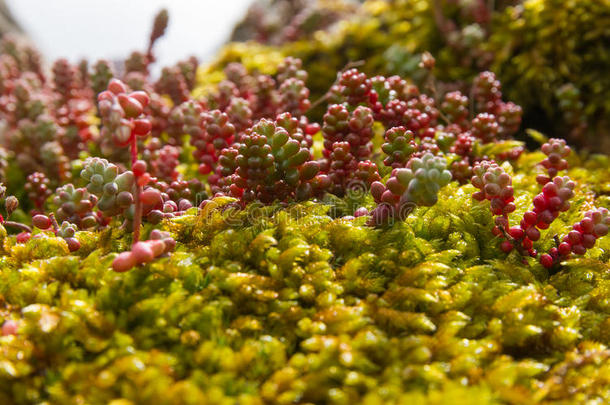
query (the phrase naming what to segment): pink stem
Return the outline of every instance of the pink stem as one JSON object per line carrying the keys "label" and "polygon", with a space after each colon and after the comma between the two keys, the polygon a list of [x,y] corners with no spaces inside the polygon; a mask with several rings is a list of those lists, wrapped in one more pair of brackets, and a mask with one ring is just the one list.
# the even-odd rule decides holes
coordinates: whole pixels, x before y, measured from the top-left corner
{"label": "pink stem", "polygon": [[[136,179],[135,204],[135,209],[133,223],[133,244],[135,244],[139,241],[140,235],[140,229],[142,214],[142,205],[141,201],[140,196],[142,189],[138,182],[139,178],[137,176]],[[132,170],[134,165],[137,160],[138,155],[137,146],[137,139],[136,135],[132,133],[131,142],[131,160]]]}
{"label": "pink stem", "polygon": [[132,131],[131,138],[131,164],[133,169],[133,166],[137,160],[138,156],[137,141],[137,137]]}

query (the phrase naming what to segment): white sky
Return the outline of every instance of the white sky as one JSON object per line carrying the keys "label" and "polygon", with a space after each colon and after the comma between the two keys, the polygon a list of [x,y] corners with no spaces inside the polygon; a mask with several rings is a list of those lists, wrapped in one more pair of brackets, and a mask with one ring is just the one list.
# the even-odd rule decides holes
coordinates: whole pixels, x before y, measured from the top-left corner
{"label": "white sky", "polygon": [[6,0],[10,10],[48,60],[54,60],[60,57],[65,57],[75,62],[84,57],[93,61],[100,58],[115,59],[125,57],[132,51],[137,49],[145,51],[154,15],[163,7],[168,8],[170,17],[168,29],[165,36],[156,43],[155,52],[158,59],[157,67],[168,65],[193,54],[203,60],[209,60],[229,36],[235,23],[239,21],[252,0]]}

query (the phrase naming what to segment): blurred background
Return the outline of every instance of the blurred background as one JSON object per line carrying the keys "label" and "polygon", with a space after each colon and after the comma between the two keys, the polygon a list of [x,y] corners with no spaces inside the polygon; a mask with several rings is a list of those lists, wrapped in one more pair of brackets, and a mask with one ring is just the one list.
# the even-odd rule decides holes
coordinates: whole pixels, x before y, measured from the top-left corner
{"label": "blurred background", "polygon": [[64,57],[74,63],[83,58],[94,60],[100,59],[117,60],[125,58],[131,51],[145,49],[154,15],[162,8],[167,8],[171,17],[166,35],[157,42],[155,50],[158,62],[154,74],[163,66],[168,66],[193,54],[203,61],[210,59],[229,38],[233,28],[246,12],[252,0],[231,0],[227,1],[207,0],[128,0],[83,1],[79,0],[0,0],[0,6],[3,16],[0,23],[2,32],[20,30],[25,33],[48,61]]}
{"label": "blurred background", "polygon": [[[168,32],[154,45],[157,62],[152,67],[152,75],[156,80],[161,69],[193,55],[201,62],[211,62],[211,71],[221,74],[201,76],[214,79],[209,83],[198,83],[202,88],[221,77],[223,68],[231,62],[240,62],[250,71],[273,73],[278,60],[287,55],[299,57],[309,74],[307,85],[313,100],[324,94],[336,79],[336,72],[358,60],[360,70],[370,75],[399,75],[418,85],[426,85],[426,72],[418,67],[423,53],[430,52],[436,59],[434,74],[440,94],[455,90],[466,91],[479,72],[493,70],[501,84],[502,96],[524,108],[520,137],[529,141],[523,130],[531,127],[551,136],[564,137],[580,148],[610,153],[610,0],[224,0],[108,0],[104,1],[88,0],[0,0],[0,33],[22,31],[43,54],[47,68],[56,58],[65,57],[74,64],[84,57],[93,62],[101,58],[114,62],[116,67],[135,50],[145,51],[153,17],[161,8],[166,7],[170,14]],[[309,115],[319,119],[323,111],[314,109]]]}

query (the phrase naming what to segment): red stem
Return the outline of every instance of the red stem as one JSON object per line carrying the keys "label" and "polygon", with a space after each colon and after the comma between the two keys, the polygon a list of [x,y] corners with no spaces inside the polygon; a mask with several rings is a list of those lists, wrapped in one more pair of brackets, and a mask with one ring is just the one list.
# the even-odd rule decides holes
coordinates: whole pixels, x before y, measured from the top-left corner
{"label": "red stem", "polygon": [[135,135],[132,130],[131,139],[131,164],[133,169],[133,166],[137,160],[138,151],[137,148],[137,139],[136,135]]}
{"label": "red stem", "polygon": [[[509,235],[505,228],[502,226],[498,226],[498,227],[503,234],[506,239],[511,242],[514,248],[519,252],[521,256],[528,257],[530,256],[528,251],[524,249],[521,243],[522,243],[523,239],[516,239]],[[526,262],[524,258],[523,262],[527,265],[527,260]]]}
{"label": "red stem", "polygon": [[[141,201],[140,196],[142,189],[138,182],[139,178],[136,176],[135,181],[136,179],[135,202],[135,209],[133,223],[133,244],[135,244],[139,241],[140,235],[140,229],[142,214],[142,205]],[[137,139],[136,135],[132,132],[131,143],[131,161],[132,171],[134,165],[137,160],[137,156],[138,152],[137,147]]]}
{"label": "red stem", "polygon": [[142,206],[140,198],[140,194],[142,190],[142,186],[138,185],[136,186],[135,205],[135,210],[133,224],[133,245],[139,241],[140,233],[140,229],[142,214]]}

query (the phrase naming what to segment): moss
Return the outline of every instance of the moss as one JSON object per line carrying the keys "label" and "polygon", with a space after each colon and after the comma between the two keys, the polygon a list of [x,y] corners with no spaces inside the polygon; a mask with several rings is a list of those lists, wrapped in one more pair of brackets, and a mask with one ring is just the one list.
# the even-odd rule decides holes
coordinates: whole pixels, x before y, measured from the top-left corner
{"label": "moss", "polygon": [[[437,205],[417,208],[405,221],[377,229],[365,226],[364,219],[347,219],[349,198],[263,207],[254,203],[241,210],[234,208],[235,200],[223,197],[162,225],[180,242],[172,255],[124,274],[110,270],[113,257],[130,242],[121,230],[76,234],[83,246],[78,256],[70,255],[62,239],[42,234],[21,245],[3,232],[0,278],[1,318],[18,322],[18,336],[0,336],[0,402],[5,403],[253,403],[423,403],[470,402],[475,398],[482,403],[565,402],[607,401],[610,311],[610,240],[606,236],[582,258],[569,260],[552,276],[536,262],[501,253],[491,232],[492,218],[486,205],[472,200],[473,186],[452,183],[441,191]],[[573,208],[559,217],[548,232],[563,234],[591,203],[609,208],[610,202],[603,192],[610,174],[607,156],[576,157],[568,174],[579,181]],[[531,171],[540,154],[526,153],[509,170],[514,173],[518,212],[525,210],[537,191]],[[366,198],[359,203],[370,208],[374,202]],[[552,243],[550,235],[539,242],[543,245]]]}

